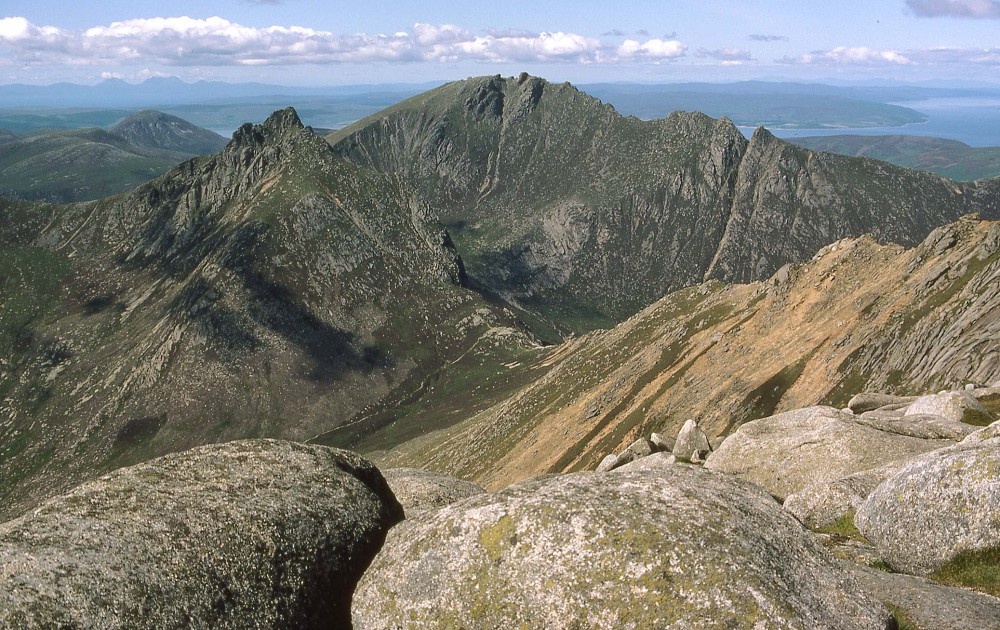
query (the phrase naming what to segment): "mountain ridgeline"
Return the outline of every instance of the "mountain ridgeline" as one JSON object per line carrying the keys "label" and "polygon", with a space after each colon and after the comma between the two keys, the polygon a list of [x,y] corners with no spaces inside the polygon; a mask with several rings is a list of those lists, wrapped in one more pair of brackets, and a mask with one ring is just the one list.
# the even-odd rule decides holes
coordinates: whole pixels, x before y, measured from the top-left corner
{"label": "mountain ridgeline", "polygon": [[[323,139],[304,126],[292,108],[275,112],[263,125],[243,125],[219,154],[187,160],[128,194],[64,206],[0,200],[0,519],[106,470],[198,445],[253,436],[308,440],[368,451],[415,443],[432,431],[443,435],[481,411],[495,440],[487,454],[477,445],[448,464],[471,474],[516,447],[520,438],[497,409],[540,409],[563,397],[561,385],[530,398],[559,374],[574,374],[566,359],[609,365],[609,356],[575,352],[589,336],[549,350],[535,343],[621,322],[671,291],[712,279],[738,283],[768,277],[785,263],[810,259],[824,244],[868,232],[877,239],[913,246],[934,228],[973,210],[987,217],[1000,215],[1000,181],[963,184],[865,159],[816,153],[784,143],[760,128],[748,142],[730,122],[682,112],[651,122],[625,117],[571,87],[524,76],[479,78],[445,85]],[[583,413],[592,435],[569,438],[533,463],[552,469],[583,465],[579,449],[589,458],[637,427],[677,419],[602,402]],[[717,301],[677,293],[650,369],[637,369],[640,388],[665,370],[688,366],[685,339],[734,310]],[[747,396],[759,385],[751,379],[726,395]],[[587,375],[569,389],[598,383]],[[737,406],[742,421],[753,405]],[[654,347],[637,332],[636,344]]]}
{"label": "mountain ridgeline", "polygon": [[[391,179],[341,160],[290,109],[275,113],[262,126],[244,125],[219,155],[189,161],[130,193],[97,202],[60,206],[2,202],[0,231],[0,457],[0,501],[4,514],[102,470],[191,446],[249,436],[276,436],[304,440],[337,426],[390,393],[413,391],[437,366],[467,351],[491,326],[514,324],[510,318],[461,285],[462,269],[447,236],[418,199]],[[514,347],[529,340],[512,329]]]}
{"label": "mountain ridgeline", "polygon": [[448,228],[474,284],[515,304],[537,333],[551,340],[622,320],[666,293],[710,278],[739,283],[766,278],[786,263],[804,260],[828,242],[868,233],[880,241],[914,245],[937,226],[976,211],[985,217],[1000,217],[994,182],[961,184],[879,162],[812,152],[781,141],[760,127],[748,141],[730,121],[682,111],[652,122],[618,115],[613,108],[570,87],[523,75],[517,78],[485,77],[449,83],[327,136],[336,150],[350,161],[399,177],[417,190]]}

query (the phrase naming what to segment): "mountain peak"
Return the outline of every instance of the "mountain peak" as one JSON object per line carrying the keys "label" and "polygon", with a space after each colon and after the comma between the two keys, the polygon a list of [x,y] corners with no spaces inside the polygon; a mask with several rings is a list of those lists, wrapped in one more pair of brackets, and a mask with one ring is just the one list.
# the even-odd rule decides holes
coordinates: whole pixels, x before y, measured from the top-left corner
{"label": "mountain peak", "polygon": [[271,114],[265,121],[263,125],[264,129],[279,133],[289,130],[294,130],[303,129],[304,126],[294,107],[286,107]]}
{"label": "mountain peak", "polygon": [[215,153],[225,146],[226,142],[225,138],[213,132],[196,126],[180,118],[154,110],[144,110],[131,115],[114,125],[109,131],[116,136],[123,139],[132,146],[149,149],[161,149],[188,153],[193,155]]}

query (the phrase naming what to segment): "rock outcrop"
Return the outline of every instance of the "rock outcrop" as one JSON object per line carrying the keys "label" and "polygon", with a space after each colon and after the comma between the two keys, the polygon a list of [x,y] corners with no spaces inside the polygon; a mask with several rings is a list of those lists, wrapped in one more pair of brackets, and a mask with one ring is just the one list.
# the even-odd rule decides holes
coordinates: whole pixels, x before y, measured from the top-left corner
{"label": "rock outcrop", "polygon": [[887,478],[904,466],[906,462],[897,462],[850,475],[830,481],[824,481],[811,484],[785,498],[782,506],[809,528],[820,528],[830,525],[849,514],[856,512],[874,489]]}
{"label": "rock outcrop", "polygon": [[349,603],[354,586],[381,545],[388,529],[404,516],[378,469],[352,452],[271,440],[252,440],[202,447],[120,470],[81,486],[0,527],[0,627],[168,628],[172,627],[267,628],[342,627],[349,623]]}
{"label": "rock outcrop", "polygon": [[853,416],[833,408],[819,406],[790,411],[744,424],[725,440],[718,450],[708,457],[705,466],[710,469],[731,474],[759,485],[776,497],[784,498],[812,484],[833,481],[852,474],[878,467],[888,461],[907,459],[952,443],[891,434],[855,422]]}
{"label": "rock outcrop", "polygon": [[950,391],[921,397],[910,403],[906,409],[906,416],[921,415],[930,415],[942,417],[955,423],[984,426],[997,420],[976,398],[966,391]]}
{"label": "rock outcrop", "polygon": [[858,510],[855,521],[858,530],[875,545],[885,561],[897,570],[918,574],[928,574],[939,568],[960,552],[978,550],[1000,545],[1000,440],[995,439],[969,445],[961,445],[928,454],[911,462],[876,488]]}
{"label": "rock outcrop", "polygon": [[400,524],[390,532],[386,544],[359,585],[353,604],[354,627],[360,630],[412,626],[480,628],[515,627],[551,628],[769,627],[886,628],[890,613],[855,583],[802,527],[766,494],[748,484],[695,467],[679,465],[669,470],[639,470],[609,474],[580,473],[526,481],[496,494],[470,498]]}
{"label": "rock outcrop", "polygon": [[712,450],[708,438],[693,419],[687,419],[678,433],[672,452],[678,460],[689,462],[703,462]]}

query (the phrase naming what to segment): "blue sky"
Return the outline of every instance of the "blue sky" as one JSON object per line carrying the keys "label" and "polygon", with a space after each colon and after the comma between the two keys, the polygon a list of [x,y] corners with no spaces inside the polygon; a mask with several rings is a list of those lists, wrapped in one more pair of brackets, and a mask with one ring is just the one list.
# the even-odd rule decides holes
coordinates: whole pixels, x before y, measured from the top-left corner
{"label": "blue sky", "polygon": [[570,4],[519,0],[481,2],[374,0],[350,3],[308,0],[156,0],[105,0],[91,4],[43,0],[5,0],[0,7],[0,83],[97,82],[110,76],[136,82],[151,76],[309,85],[437,81],[481,74],[529,72],[556,81],[724,81],[749,79],[842,80],[890,79],[906,81],[951,80],[1000,84],[1000,0],[756,0],[702,0],[697,2],[578,0]]}

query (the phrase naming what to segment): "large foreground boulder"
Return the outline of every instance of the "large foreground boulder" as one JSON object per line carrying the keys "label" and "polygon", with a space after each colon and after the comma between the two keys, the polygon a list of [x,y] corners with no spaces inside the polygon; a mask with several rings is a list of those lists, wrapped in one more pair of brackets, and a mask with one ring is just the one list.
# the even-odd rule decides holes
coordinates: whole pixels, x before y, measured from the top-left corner
{"label": "large foreground boulder", "polygon": [[1000,545],[1000,438],[975,444],[958,446],[926,455],[910,464],[878,486],[861,506],[855,517],[855,523],[861,533],[875,545],[881,555],[894,569],[917,574],[932,573],[961,551],[971,551]]}
{"label": "large foreground boulder", "polygon": [[724,441],[706,460],[706,468],[734,475],[763,487],[771,494],[782,499],[812,484],[831,481],[880,466],[890,461],[907,459],[955,443],[951,441],[922,439],[885,432],[856,422],[851,414],[829,407],[817,406],[786,412],[746,423]]}
{"label": "large foreground boulder", "polygon": [[387,529],[402,518],[402,511],[376,467],[348,451],[272,440],[252,440],[202,447],[119,470],[50,501],[16,520],[0,525],[0,627],[163,628],[190,627],[248,628],[344,627],[349,621],[349,605],[354,586],[383,542]]}
{"label": "large foreground boulder", "polygon": [[886,628],[890,612],[863,591],[808,533],[770,497],[750,484],[690,466],[679,465],[669,468],[626,471],[605,474],[583,473],[530,480],[495,494],[468,499],[402,523],[390,532],[386,544],[357,588],[353,609],[355,630],[413,627],[470,628],[745,628]]}

